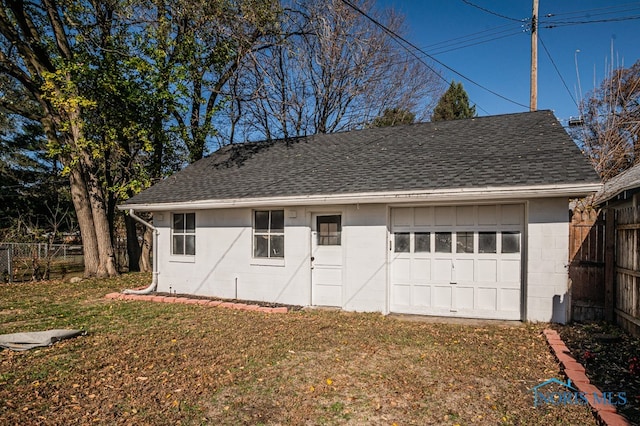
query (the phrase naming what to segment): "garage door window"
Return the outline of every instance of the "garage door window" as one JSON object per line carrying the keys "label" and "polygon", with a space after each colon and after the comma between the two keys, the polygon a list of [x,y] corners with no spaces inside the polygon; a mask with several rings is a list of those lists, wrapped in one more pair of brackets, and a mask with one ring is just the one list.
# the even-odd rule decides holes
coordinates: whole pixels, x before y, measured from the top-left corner
{"label": "garage door window", "polygon": [[395,246],[394,251],[397,253],[410,253],[410,233],[406,232],[402,232],[400,233],[395,233],[394,238]]}
{"label": "garage door window", "polygon": [[416,232],[414,235],[415,239],[414,244],[415,244],[414,251],[418,253],[430,252],[431,238],[431,232]]}
{"label": "garage door window", "polygon": [[479,253],[496,253],[496,232],[478,232],[478,247]]}
{"label": "garage door window", "polygon": [[520,232],[502,232],[502,253],[520,253]]}
{"label": "garage door window", "polygon": [[435,235],[435,252],[440,253],[452,253],[452,232],[437,232]]}
{"label": "garage door window", "polygon": [[456,253],[474,253],[474,232],[456,232]]}

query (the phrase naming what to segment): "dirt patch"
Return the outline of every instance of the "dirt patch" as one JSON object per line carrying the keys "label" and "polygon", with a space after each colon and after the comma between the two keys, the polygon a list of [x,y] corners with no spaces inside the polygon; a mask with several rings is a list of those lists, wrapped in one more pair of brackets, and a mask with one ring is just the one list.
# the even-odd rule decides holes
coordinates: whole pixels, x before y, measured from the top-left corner
{"label": "dirt patch", "polygon": [[303,309],[303,307],[298,305],[292,305],[259,301],[254,301],[238,299],[226,299],[214,297],[187,294],[179,293],[157,292],[152,292],[151,295],[163,296],[170,297],[178,297],[202,300],[215,300],[225,302],[245,304],[255,305],[257,306],[274,308],[281,307],[286,307],[290,311],[298,311]]}

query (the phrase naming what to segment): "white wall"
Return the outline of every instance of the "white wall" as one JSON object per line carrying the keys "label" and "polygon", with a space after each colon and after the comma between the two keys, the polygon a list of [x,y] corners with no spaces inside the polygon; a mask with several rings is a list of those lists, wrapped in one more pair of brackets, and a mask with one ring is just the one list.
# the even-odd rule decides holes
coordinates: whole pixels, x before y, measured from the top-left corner
{"label": "white wall", "polygon": [[[310,258],[312,213],[325,212],[341,212],[343,216],[343,310],[387,312],[388,273],[387,252],[389,205],[362,205],[285,208],[285,260],[258,260],[252,258],[252,210],[247,208],[196,211],[196,256],[171,256],[170,226],[171,212],[155,213],[154,222],[160,230],[158,256],[159,266],[158,291],[183,293],[248,300],[265,301],[307,306],[311,303],[311,279]],[[568,200],[564,198],[532,199],[527,202],[526,248],[523,266],[526,286],[524,290],[526,319],[532,321],[545,321],[566,322],[570,302],[568,296]]]}
{"label": "white wall", "polygon": [[308,304],[310,295],[308,283],[310,279],[309,260],[309,230],[305,218],[304,209],[288,208],[285,212],[285,258],[257,260],[252,258],[252,209],[225,209],[196,211],[196,256],[171,256],[171,233],[170,228],[171,212],[162,213],[163,221],[153,220],[161,225],[159,239],[159,262],[158,291],[163,292],[175,291],[180,293],[283,303],[304,305]]}
{"label": "white wall", "polygon": [[311,301],[311,271],[310,267],[311,227],[311,214],[324,211],[343,212],[343,309],[365,311],[384,311],[386,306],[386,269],[387,209],[385,205],[325,206],[321,208],[294,207],[285,209],[285,259],[259,259],[252,258],[252,209],[227,209],[196,211],[196,256],[171,256],[171,212],[156,213],[154,221],[160,231],[158,257],[159,262],[158,291],[211,296],[224,298],[273,302],[307,306]]}
{"label": "white wall", "polygon": [[564,323],[568,320],[568,311],[570,307],[570,298],[568,294],[568,261],[569,247],[568,198],[555,198],[553,199],[534,199],[529,201],[527,233],[528,245],[527,251],[526,274],[527,281],[526,296],[526,319],[530,321],[550,321]]}
{"label": "white wall", "polygon": [[343,229],[344,235],[345,260],[344,281],[345,285],[344,310],[387,312],[387,219],[388,211],[386,205],[360,205],[346,207],[344,216],[345,222]]}

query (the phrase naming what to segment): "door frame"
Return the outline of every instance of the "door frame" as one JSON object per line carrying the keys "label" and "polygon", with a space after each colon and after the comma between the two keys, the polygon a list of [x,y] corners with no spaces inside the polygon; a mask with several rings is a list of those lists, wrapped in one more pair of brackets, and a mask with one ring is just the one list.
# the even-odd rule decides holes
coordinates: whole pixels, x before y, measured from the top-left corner
{"label": "door frame", "polygon": [[346,255],[345,244],[346,246],[345,223],[345,211],[343,208],[323,207],[312,209],[308,211],[309,235],[309,288],[309,306],[325,306],[314,304],[314,272],[313,274],[314,265],[311,259],[314,255],[314,246],[318,245],[314,241],[317,236],[317,216],[328,216],[339,215],[341,218],[341,270],[341,283],[340,308],[343,308],[344,304],[346,290],[345,285],[345,271],[346,267],[345,263]]}

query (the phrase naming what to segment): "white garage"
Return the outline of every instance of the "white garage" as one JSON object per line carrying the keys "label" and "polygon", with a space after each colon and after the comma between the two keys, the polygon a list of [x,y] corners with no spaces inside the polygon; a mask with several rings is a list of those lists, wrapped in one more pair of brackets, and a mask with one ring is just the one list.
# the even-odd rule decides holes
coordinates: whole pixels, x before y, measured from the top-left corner
{"label": "white garage", "polygon": [[382,128],[228,145],[126,201],[120,208],[153,213],[157,253],[154,278],[147,290],[306,306],[328,306],[355,311],[516,320],[567,322],[571,296],[568,278],[569,198],[583,196],[601,189],[599,176],[549,110]]}
{"label": "white garage", "polygon": [[399,313],[519,320],[522,316],[522,277],[524,225],[524,204],[493,204],[489,205],[440,206],[395,208],[391,210],[390,273],[390,311]]}

